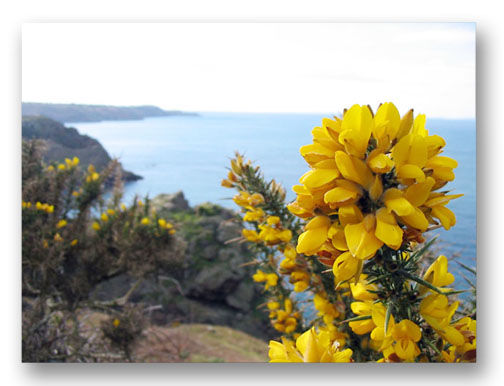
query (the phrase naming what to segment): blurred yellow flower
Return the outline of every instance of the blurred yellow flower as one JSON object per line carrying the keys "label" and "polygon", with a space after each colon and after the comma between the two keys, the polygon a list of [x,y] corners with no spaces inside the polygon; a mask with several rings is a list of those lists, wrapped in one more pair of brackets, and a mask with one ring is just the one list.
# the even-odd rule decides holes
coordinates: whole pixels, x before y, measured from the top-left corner
{"label": "blurred yellow flower", "polygon": [[63,219],[59,220],[56,226],[59,229],[65,227],[67,225],[67,221]]}

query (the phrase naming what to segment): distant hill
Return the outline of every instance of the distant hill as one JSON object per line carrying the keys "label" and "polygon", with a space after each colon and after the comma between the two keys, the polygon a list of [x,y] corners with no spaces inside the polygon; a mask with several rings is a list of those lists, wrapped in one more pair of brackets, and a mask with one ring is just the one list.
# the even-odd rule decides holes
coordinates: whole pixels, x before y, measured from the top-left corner
{"label": "distant hill", "polygon": [[[49,163],[54,161],[63,162],[65,158],[70,158],[77,156],[80,160],[82,165],[86,168],[89,164],[93,164],[99,171],[106,167],[112,159],[101,144],[95,139],[86,135],[82,135],[74,128],[69,128],[54,120],[43,116],[22,116],[22,137],[25,139],[41,139],[45,141],[47,145],[47,149],[43,156],[45,161]],[[123,171],[123,179],[126,181],[133,181],[143,178],[129,171]]]}
{"label": "distant hill", "polygon": [[195,113],[189,113],[178,111],[167,111],[155,106],[133,106],[129,107],[125,106],[89,105],[75,104],[59,104],[22,102],[22,115],[32,115],[30,116],[40,115],[48,117],[61,122],[93,122],[107,120],[139,120],[148,117],[153,117],[183,115],[198,115]]}

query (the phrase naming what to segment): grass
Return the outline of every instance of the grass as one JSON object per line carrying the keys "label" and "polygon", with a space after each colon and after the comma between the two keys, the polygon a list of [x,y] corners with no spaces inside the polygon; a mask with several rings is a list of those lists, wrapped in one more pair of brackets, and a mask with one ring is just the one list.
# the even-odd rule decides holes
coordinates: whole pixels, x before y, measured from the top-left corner
{"label": "grass", "polygon": [[174,327],[152,327],[146,331],[146,338],[138,345],[137,354],[146,362],[204,362],[208,363],[229,362],[268,362],[268,344],[243,332],[234,330],[228,327],[199,324],[184,324]]}

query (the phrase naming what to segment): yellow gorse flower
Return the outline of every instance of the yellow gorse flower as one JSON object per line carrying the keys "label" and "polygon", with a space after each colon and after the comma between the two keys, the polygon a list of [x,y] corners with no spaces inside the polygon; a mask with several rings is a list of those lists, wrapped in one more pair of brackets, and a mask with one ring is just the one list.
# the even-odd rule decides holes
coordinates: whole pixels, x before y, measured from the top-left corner
{"label": "yellow gorse flower", "polygon": [[[416,324],[409,320],[405,319],[400,322],[393,327],[391,335],[394,342],[391,347],[399,358],[405,361],[412,361],[421,353],[416,343],[420,340],[422,335],[420,328]],[[392,352],[389,350],[388,355]]]}
{"label": "yellow gorse flower", "polygon": [[100,175],[96,170],[94,166],[95,165],[90,164],[87,169],[88,174],[87,172],[86,182],[89,183],[94,181],[98,181],[100,177]]}
{"label": "yellow gorse flower", "polygon": [[422,300],[420,307],[420,313],[426,322],[446,341],[455,346],[460,346],[464,344],[464,337],[454,326],[450,325],[451,319],[458,307],[459,303],[455,302],[450,305],[449,306],[448,299],[445,295],[437,294],[431,294]]}
{"label": "yellow gorse flower", "polygon": [[270,341],[269,346],[269,355],[271,363],[280,362],[341,362],[339,363],[351,362],[353,353],[351,349],[339,350],[339,344],[331,341],[328,333],[324,331],[318,333],[312,328],[305,332],[297,338],[295,343],[282,337],[282,343],[274,341]]}
{"label": "yellow gorse flower", "polygon": [[259,268],[253,276],[253,280],[256,282],[265,282],[265,290],[273,286],[276,286],[278,281],[278,276],[274,273],[265,273],[261,270]]}
{"label": "yellow gorse flower", "polygon": [[293,307],[293,302],[288,298],[284,300],[283,309],[278,308],[270,314],[270,318],[273,319],[272,322],[273,327],[278,331],[289,334],[295,331],[298,322],[297,320],[299,317],[298,313],[294,312]]}
{"label": "yellow gorse flower", "polygon": [[261,220],[265,215],[263,210],[259,208],[257,209],[253,209],[249,211],[244,215],[243,220],[243,221],[252,222],[256,222]]}
{"label": "yellow gorse flower", "polygon": [[425,128],[425,115],[420,115],[415,118],[412,109],[401,118],[397,109],[391,102],[380,105],[375,115],[368,106],[355,105],[345,112],[342,119],[323,119],[321,127],[312,129],[313,143],[302,147],[300,151],[311,169],[300,178],[301,185],[294,186],[293,190],[297,195],[296,201],[288,205],[288,209],[296,216],[310,220],[298,240],[297,251],[307,255],[315,255],[329,243],[334,247],[333,258],[335,262],[334,273],[342,280],[346,280],[359,273],[359,263],[353,259],[364,260],[373,258],[378,250],[384,245],[393,250],[399,250],[407,243],[410,236],[420,241],[419,233],[439,224],[448,229],[455,224],[455,216],[446,206],[451,200],[461,196],[438,191],[443,186],[454,179],[453,169],[457,167],[457,161],[440,155],[446,142],[438,135],[430,135]]}
{"label": "yellow gorse flower", "polygon": [[[425,273],[423,279],[437,287],[443,287],[449,285],[453,283],[455,279],[453,275],[448,272],[448,260],[445,255],[440,255],[429,267]],[[421,286],[420,293],[423,294],[429,290],[426,286]]]}
{"label": "yellow gorse flower", "polygon": [[70,169],[78,165],[80,161],[78,157],[73,157],[73,159],[65,158],[66,167]]}
{"label": "yellow gorse flower", "polygon": [[67,221],[63,219],[59,220],[56,226],[56,228],[60,229],[61,228],[65,227],[67,225]]}

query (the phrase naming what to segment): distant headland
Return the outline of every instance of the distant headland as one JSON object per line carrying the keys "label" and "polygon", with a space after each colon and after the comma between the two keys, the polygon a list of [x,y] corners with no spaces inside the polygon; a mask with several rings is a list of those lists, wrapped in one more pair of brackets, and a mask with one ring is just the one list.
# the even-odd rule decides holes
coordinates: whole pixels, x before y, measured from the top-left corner
{"label": "distant headland", "polygon": [[184,115],[197,116],[197,113],[177,111],[178,110],[164,110],[155,106],[119,106],[97,105],[71,104],[42,103],[22,102],[22,116],[35,116],[39,115],[47,117],[63,123],[70,122],[95,122],[109,120],[140,120],[149,117],[176,116]]}

